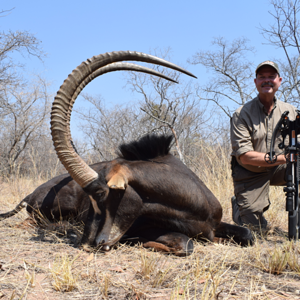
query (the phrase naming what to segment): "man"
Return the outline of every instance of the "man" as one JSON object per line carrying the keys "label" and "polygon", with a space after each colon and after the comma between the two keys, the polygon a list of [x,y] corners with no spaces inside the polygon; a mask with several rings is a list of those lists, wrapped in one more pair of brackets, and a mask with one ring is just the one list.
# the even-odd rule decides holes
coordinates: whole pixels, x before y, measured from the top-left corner
{"label": "man", "polygon": [[296,116],[296,109],[291,105],[278,100],[275,95],[282,81],[277,63],[270,61],[265,61],[256,68],[256,77],[254,81],[258,92],[258,96],[236,110],[232,117],[231,122],[232,164],[232,172],[235,197],[232,198],[232,213],[233,221],[239,225],[250,225],[256,229],[267,229],[267,221],[262,214],[268,209],[270,204],[269,195],[269,185],[284,185],[286,182],[285,176],[286,172],[286,158],[277,145],[283,140],[279,132],[274,145],[277,161],[273,164],[268,164],[265,160],[266,153],[270,151],[270,146],[272,135],[276,125],[280,119],[283,112],[289,111],[289,119],[294,120]]}

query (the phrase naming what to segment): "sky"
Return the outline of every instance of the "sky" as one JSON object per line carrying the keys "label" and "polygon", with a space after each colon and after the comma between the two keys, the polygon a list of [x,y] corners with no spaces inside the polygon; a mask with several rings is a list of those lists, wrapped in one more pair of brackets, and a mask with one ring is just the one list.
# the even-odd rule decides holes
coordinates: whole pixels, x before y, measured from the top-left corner
{"label": "sky", "polygon": [[[27,74],[39,73],[51,83],[50,90],[54,95],[70,72],[82,62],[91,57],[106,52],[122,50],[130,50],[148,53],[152,50],[171,48],[172,62],[183,66],[198,77],[197,82],[202,83],[210,76],[203,67],[188,64],[187,60],[200,50],[210,50],[212,38],[221,36],[230,41],[242,36],[249,39],[249,45],[256,47],[256,54],[251,58],[256,65],[265,60],[283,57],[282,51],[266,44],[258,29],[260,25],[267,26],[274,22],[268,12],[271,8],[268,0],[254,0],[250,1],[240,0],[217,0],[213,1],[193,0],[180,1],[176,0],[153,0],[149,1],[123,0],[112,1],[91,0],[79,1],[59,0],[44,1],[38,0],[1,0],[0,10],[11,10],[0,18],[0,31],[27,31],[35,35],[41,42],[41,46],[47,55],[43,63],[35,58],[26,58]],[[124,89],[125,81],[119,71],[114,74],[107,74],[95,80],[84,89],[85,93],[102,95],[108,103],[129,103],[135,96],[128,89]],[[24,59],[16,55],[16,59]]]}

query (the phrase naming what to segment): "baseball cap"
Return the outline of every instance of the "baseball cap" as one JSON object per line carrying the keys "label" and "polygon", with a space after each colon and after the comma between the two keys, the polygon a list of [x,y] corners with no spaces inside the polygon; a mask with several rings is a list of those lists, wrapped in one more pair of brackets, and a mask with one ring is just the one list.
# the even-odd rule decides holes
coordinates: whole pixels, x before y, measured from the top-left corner
{"label": "baseball cap", "polygon": [[258,70],[262,67],[266,65],[273,67],[277,72],[280,77],[280,75],[279,68],[277,64],[277,63],[267,60],[268,61],[265,61],[259,64],[256,69],[255,74],[257,75]]}

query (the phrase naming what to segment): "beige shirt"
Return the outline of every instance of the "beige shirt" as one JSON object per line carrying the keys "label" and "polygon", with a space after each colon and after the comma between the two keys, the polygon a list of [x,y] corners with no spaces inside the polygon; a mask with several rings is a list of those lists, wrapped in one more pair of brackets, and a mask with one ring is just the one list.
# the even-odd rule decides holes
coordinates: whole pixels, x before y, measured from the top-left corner
{"label": "beige shirt", "polygon": [[[247,165],[243,165],[239,159],[240,155],[250,151],[255,151],[265,153],[269,152],[273,132],[284,111],[289,111],[288,117],[291,121],[295,120],[297,114],[296,109],[290,104],[281,101],[275,98],[274,107],[268,116],[263,105],[259,100],[258,96],[248,102],[236,110],[231,119],[231,135],[232,153],[231,155],[236,156],[238,163],[248,170],[255,172],[262,172],[267,171],[267,167],[262,167]],[[276,154],[282,153],[283,149],[279,149],[278,144],[283,141],[280,132],[277,132],[274,148]]]}

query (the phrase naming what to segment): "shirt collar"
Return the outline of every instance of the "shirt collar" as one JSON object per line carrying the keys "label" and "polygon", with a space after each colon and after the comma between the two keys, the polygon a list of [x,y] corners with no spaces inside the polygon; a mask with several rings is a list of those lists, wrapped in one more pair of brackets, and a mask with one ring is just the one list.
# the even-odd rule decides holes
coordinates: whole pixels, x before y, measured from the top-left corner
{"label": "shirt collar", "polygon": [[[259,95],[257,95],[256,99],[261,110],[265,113],[266,113],[264,107],[264,106],[260,101],[259,99]],[[277,98],[275,94],[274,99],[274,105],[272,111],[272,113],[277,106]]]}

